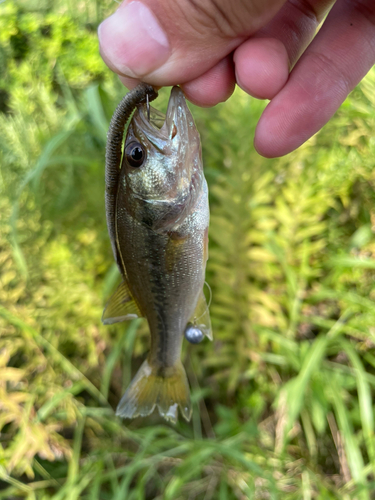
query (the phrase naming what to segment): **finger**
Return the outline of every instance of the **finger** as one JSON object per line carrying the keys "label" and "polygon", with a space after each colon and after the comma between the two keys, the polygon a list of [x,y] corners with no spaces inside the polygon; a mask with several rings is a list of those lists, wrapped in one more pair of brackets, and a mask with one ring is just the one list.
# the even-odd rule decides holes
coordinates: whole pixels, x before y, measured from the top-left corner
{"label": "finger", "polygon": [[293,70],[287,84],[268,106],[259,121],[255,136],[255,146],[258,152],[267,157],[272,157],[285,155],[298,147],[321,128],[327,122],[351,91],[369,70],[375,61],[375,4],[373,0],[359,1],[339,0],[332,9],[320,31]]}
{"label": "finger", "polygon": [[209,70],[201,76],[182,85],[181,86],[188,100],[201,107],[210,107],[227,100],[233,93],[235,86],[235,78],[232,58],[231,56],[227,56],[214,67]]}
{"label": "finger", "polygon": [[287,81],[290,70],[306,47],[311,41],[316,32],[317,27],[332,4],[335,0],[288,0],[272,20],[253,37],[246,41],[237,48],[234,54],[235,69],[237,82],[242,89],[256,98],[271,99],[280,91]]}
{"label": "finger", "polygon": [[[140,80],[138,79],[125,76],[119,75],[120,80],[126,88],[130,90],[137,86],[140,82]],[[101,55],[103,59],[106,64],[112,71],[116,73],[117,72],[115,66],[113,66],[112,61],[107,58],[105,54],[101,53]]]}
{"label": "finger", "polygon": [[[233,93],[235,86],[235,79],[232,59],[229,55],[221,61],[214,67],[201,76],[181,86],[187,99],[198,106],[205,107],[212,107],[219,103],[227,100]],[[120,74],[119,78],[122,83],[130,90],[139,84],[140,80],[121,76]]]}
{"label": "finger", "polygon": [[114,14],[103,22],[98,29],[101,54],[110,67],[123,76],[142,79],[154,85],[170,85],[187,82],[200,76],[213,67],[234,50],[240,43],[267,23],[276,13],[286,0],[263,0],[259,2],[244,0],[177,0],[166,0],[162,2],[153,0],[133,1],[125,0]]}
{"label": "finger", "polygon": [[119,78],[120,80],[127,89],[131,90],[137,86],[140,82],[140,80],[128,77],[126,77],[119,75]]}
{"label": "finger", "polygon": [[[210,107],[227,100],[233,93],[235,86],[235,79],[232,59],[229,55],[221,61],[213,68],[209,70],[202,76],[185,84],[180,85],[185,95],[188,100],[197,105],[203,107]],[[122,83],[130,90],[139,84],[139,80],[126,77],[118,76]]]}
{"label": "finger", "polygon": [[237,84],[246,92],[259,99],[272,99],[281,89],[285,84],[288,78],[289,72],[289,66],[288,55],[285,46],[278,40],[274,38],[251,38],[236,49],[234,54],[235,72]]}
{"label": "finger", "polygon": [[290,69],[294,65],[307,47],[315,35],[318,27],[336,0],[288,0],[269,23],[257,32],[256,36],[260,38],[275,38],[281,42],[285,47],[288,54]]}

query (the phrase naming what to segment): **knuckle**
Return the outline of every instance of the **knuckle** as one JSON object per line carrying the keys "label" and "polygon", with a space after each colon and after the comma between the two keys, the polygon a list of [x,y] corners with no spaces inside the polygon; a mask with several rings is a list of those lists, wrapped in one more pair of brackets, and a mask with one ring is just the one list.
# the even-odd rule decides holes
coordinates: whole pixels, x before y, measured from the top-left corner
{"label": "knuckle", "polygon": [[372,0],[350,0],[349,5],[352,9],[353,8],[366,19],[375,26],[375,2]]}
{"label": "knuckle", "polygon": [[318,14],[314,9],[308,0],[289,0],[289,4],[296,9],[299,13],[300,14],[316,23],[318,23]]}
{"label": "knuckle", "polygon": [[288,0],[288,3],[294,8],[305,18],[308,19],[317,25],[322,21],[325,15],[332,5],[334,4],[335,0]]}
{"label": "knuckle", "polygon": [[343,95],[347,95],[351,91],[351,87],[349,79],[343,70],[338,62],[331,58],[321,52],[309,52],[309,63],[314,73],[314,66],[316,69],[316,74],[324,75],[326,79],[330,84],[335,86]]}
{"label": "knuckle", "polygon": [[246,2],[239,1],[235,2],[231,2],[219,0],[186,0],[193,17],[193,23],[195,28],[197,28],[197,24],[206,29],[213,31],[221,37],[232,38],[238,37],[242,31],[246,29],[245,23],[243,22],[242,15],[246,9]]}
{"label": "knuckle", "polygon": [[351,19],[357,19],[359,23],[355,23],[360,33],[361,42],[366,46],[363,49],[363,53],[370,57],[373,62],[375,59],[375,4],[374,0],[350,0],[347,4],[349,14]]}

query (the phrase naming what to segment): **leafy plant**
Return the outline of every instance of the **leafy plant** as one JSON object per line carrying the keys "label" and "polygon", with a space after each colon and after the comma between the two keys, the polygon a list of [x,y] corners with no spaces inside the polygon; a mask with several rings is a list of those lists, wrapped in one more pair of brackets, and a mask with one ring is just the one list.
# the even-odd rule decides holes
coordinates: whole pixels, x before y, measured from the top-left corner
{"label": "leafy plant", "polygon": [[[7,69],[0,78],[0,430],[0,498],[54,499],[241,499],[372,499],[374,488],[374,398],[375,382],[374,251],[374,119],[375,73],[373,69],[326,127],[298,151],[282,159],[264,160],[253,151],[252,136],[263,105],[237,90],[229,101],[209,111],[191,107],[202,136],[205,169],[210,189],[211,219],[207,280],[213,291],[211,311],[215,342],[185,347],[184,357],[192,390],[194,409],[192,424],[180,422],[173,428],[156,415],[130,422],[116,419],[113,409],[146,353],[149,334],[144,320],[104,328],[100,321],[103,305],[119,280],[105,227],[103,166],[106,132],[110,117],[124,90],[98,56],[95,28],[108,8],[102,2],[46,2],[1,3],[0,14],[7,21],[0,35],[0,60]],[[156,106],[165,108],[169,91],[162,91]]]}

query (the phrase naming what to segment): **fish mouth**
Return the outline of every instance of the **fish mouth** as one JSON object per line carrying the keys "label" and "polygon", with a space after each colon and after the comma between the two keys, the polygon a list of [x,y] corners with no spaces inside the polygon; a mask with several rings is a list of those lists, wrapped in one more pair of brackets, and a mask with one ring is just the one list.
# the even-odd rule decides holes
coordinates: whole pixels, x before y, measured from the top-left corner
{"label": "fish mouth", "polygon": [[[145,172],[150,175],[150,168],[153,173],[153,179],[157,177],[158,170],[162,170],[162,182],[156,194],[147,196],[147,201],[152,201],[154,207],[159,203],[160,207],[167,212],[158,222],[153,222],[153,229],[166,231],[174,227],[178,222],[184,218],[196,201],[201,191],[201,187],[204,179],[200,141],[200,137],[182,90],[176,86],[172,88],[168,104],[166,115],[153,108],[149,107],[149,115],[146,104],[142,104],[137,107],[128,131],[127,141],[138,140],[147,151],[147,168]],[[137,197],[143,198],[138,192]]]}
{"label": "fish mouth", "polygon": [[148,115],[146,103],[138,106],[133,118],[133,122],[136,131],[136,135],[142,135],[156,147],[161,150],[165,148],[165,143],[174,140],[178,141],[185,140],[189,141],[196,130],[192,116],[186,102],[184,94],[180,87],[174,86],[171,91],[167,109],[166,115],[158,110],[150,106]]}

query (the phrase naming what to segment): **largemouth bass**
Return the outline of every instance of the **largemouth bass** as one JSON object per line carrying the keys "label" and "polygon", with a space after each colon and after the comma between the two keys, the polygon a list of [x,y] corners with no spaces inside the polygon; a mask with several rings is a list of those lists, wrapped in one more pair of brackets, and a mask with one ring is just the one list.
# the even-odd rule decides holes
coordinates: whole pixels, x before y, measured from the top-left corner
{"label": "largemouth bass", "polygon": [[[106,211],[108,228],[114,255],[122,276],[123,280],[105,308],[102,320],[105,325],[138,317],[145,317],[148,321],[151,337],[151,345],[149,354],[127,389],[117,408],[117,415],[126,418],[149,415],[157,407],[161,416],[175,423],[179,409],[186,420],[190,420],[192,412],[188,382],[180,357],[184,335],[192,343],[200,341],[205,335],[212,339],[211,327],[208,309],[203,290],[207,257],[209,212],[207,184],[203,172],[200,137],[180,87],[174,87],[171,92],[166,116],[146,104],[147,97],[151,102],[157,95],[152,87],[142,84],[127,95],[115,113],[108,136],[106,160]],[[126,120],[136,106],[135,111],[127,131],[120,170],[121,144]]]}

